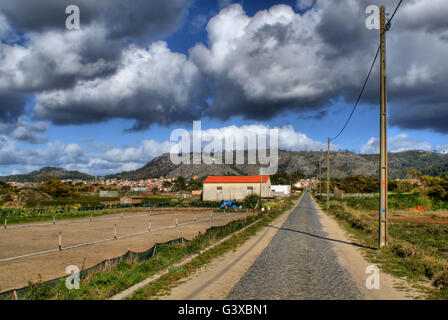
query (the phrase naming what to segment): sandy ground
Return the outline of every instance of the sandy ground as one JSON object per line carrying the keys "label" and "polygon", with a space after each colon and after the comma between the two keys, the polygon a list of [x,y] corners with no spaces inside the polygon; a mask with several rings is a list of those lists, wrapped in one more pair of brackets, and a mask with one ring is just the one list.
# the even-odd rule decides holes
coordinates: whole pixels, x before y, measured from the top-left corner
{"label": "sandy ground", "polygon": [[[191,276],[183,283],[173,289],[170,295],[158,297],[163,300],[218,300],[225,299],[233,288],[244,275],[255,260],[264,250],[278,231],[278,228],[265,227],[242,245],[235,250],[224,255],[205,266]],[[299,200],[292,208],[271,222],[270,226],[281,227],[299,202]]]}
{"label": "sandy ground", "polygon": [[[277,232],[287,219],[292,209],[275,220],[270,225],[278,228],[265,227],[244,244],[235,250],[217,259],[195,273],[178,286],[172,290],[170,295],[160,297],[160,299],[191,300],[226,299],[230,292],[245,274],[256,259],[268,245]],[[404,281],[395,278],[385,273],[380,273],[380,289],[367,290],[365,282],[368,276],[365,269],[371,264],[364,259],[360,248],[352,245],[348,236],[333,218],[328,216],[315,204],[323,229],[328,235],[328,239],[332,241],[340,264],[349,271],[354,281],[366,300],[402,300],[411,298],[395,288],[396,285],[407,286]]]}
{"label": "sandy ground", "polygon": [[[100,218],[116,218],[112,220],[96,220],[76,223],[39,226],[4,230],[0,230],[0,259],[12,257],[39,251],[54,249],[58,247],[58,232],[62,232],[62,246],[64,247],[102,239],[113,238],[116,223],[118,236],[147,231],[150,220],[152,229],[175,225],[176,216],[179,224],[194,220],[195,215],[199,219],[210,218],[211,209],[193,209],[152,211],[151,216],[138,217],[143,212],[126,213],[121,221],[120,215],[108,215]],[[141,252],[147,250],[156,243],[160,243],[182,237],[186,239],[191,239],[211,226],[210,220],[173,228],[156,231],[122,239],[56,252],[4,262],[0,262],[0,292],[16,289],[26,286],[29,281],[45,281],[68,275],[65,272],[67,265],[77,265],[81,270],[97,264],[106,259],[114,258],[122,255],[128,251]],[[213,213],[213,225],[223,225],[231,221],[245,217],[247,214]]]}

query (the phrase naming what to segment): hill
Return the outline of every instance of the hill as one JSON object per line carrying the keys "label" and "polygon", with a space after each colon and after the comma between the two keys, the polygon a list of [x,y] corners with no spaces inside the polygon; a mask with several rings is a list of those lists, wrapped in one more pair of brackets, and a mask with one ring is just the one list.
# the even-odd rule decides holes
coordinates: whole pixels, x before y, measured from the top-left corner
{"label": "hill", "polygon": [[[155,158],[140,169],[105,176],[109,178],[130,179],[134,180],[139,179],[167,177],[175,178],[179,176],[190,177],[196,176],[203,177],[210,175],[259,175],[259,165],[239,164],[223,164],[219,165],[195,164],[184,164],[176,165],[171,162],[169,153]],[[408,151],[397,153],[389,153],[389,178],[404,178],[408,170],[414,169],[423,173],[434,176],[448,174],[448,155],[424,151]],[[379,156],[372,154],[358,154],[346,151],[331,152],[331,176],[335,178],[358,175],[369,176],[377,176]],[[316,176],[318,160],[322,160],[322,168],[324,175],[326,171],[326,152],[302,151],[298,152],[286,151],[279,151],[278,172],[290,172],[300,171],[308,177]],[[94,180],[93,176],[77,171],[68,171],[62,168],[47,167],[25,174],[0,177],[0,181],[33,182],[45,181],[50,178],[63,179],[71,179]],[[245,157],[247,163],[247,150]]]}
{"label": "hill", "polygon": [[[133,171],[119,173],[107,177],[126,179],[142,179],[160,177],[170,177],[174,178],[180,176],[190,177],[195,176],[204,177],[210,175],[255,175],[259,173],[259,165],[235,164],[208,165],[204,164],[184,164],[176,165],[171,162],[169,154],[165,154],[156,158],[141,168]],[[403,178],[409,169],[415,169],[424,173],[436,175],[443,174],[448,166],[448,156],[436,153],[423,151],[407,151],[389,154],[389,178]],[[366,155],[343,151],[344,152],[331,152],[331,176],[337,178],[356,175],[373,176],[378,176],[379,155]],[[279,151],[278,171],[283,172],[301,171],[308,177],[316,176],[318,160],[323,160],[323,173],[326,169],[326,152],[303,152]]]}
{"label": "hill", "polygon": [[77,171],[69,171],[62,168],[50,167],[44,167],[39,170],[33,171],[27,174],[23,174],[6,176],[0,176],[0,181],[30,182],[36,182],[45,181],[49,179],[53,178],[61,180],[68,180],[66,179],[77,180],[79,179],[84,180],[93,180],[94,178],[93,176]]}

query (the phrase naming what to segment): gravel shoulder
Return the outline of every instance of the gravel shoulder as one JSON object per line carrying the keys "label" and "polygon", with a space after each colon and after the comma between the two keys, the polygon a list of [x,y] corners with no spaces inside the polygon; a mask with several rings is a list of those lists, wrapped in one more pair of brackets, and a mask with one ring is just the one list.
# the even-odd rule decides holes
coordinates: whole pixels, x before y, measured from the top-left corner
{"label": "gravel shoulder", "polygon": [[[365,283],[368,276],[365,269],[371,264],[363,257],[362,248],[352,245],[353,241],[348,233],[340,227],[336,219],[323,212],[317,204],[313,201],[317,213],[324,231],[332,243],[340,265],[349,271],[353,280],[357,285],[365,300],[402,300],[411,299],[412,294],[407,292],[413,292],[413,290],[406,281],[394,277],[386,273],[380,272],[380,289],[367,289]],[[396,289],[397,286],[405,288],[405,292]]]}

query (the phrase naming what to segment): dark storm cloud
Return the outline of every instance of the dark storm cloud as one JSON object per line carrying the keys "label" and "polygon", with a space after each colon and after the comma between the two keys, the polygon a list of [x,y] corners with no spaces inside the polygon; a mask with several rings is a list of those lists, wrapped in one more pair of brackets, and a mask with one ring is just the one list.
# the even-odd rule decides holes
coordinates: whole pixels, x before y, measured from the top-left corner
{"label": "dark storm cloud", "polygon": [[[207,115],[225,119],[237,114],[247,119],[266,120],[287,110],[293,110],[299,113],[319,112],[340,98],[351,105],[357,98],[378,46],[379,31],[366,29],[365,23],[368,16],[365,8],[380,1],[365,0],[357,1],[340,1],[318,0],[315,9],[303,15],[294,14],[285,6],[274,7],[267,11],[262,11],[249,18],[238,5],[227,8],[210,20],[207,29],[209,36],[209,46],[198,45],[190,51],[192,59],[210,79],[214,92],[213,106],[206,111]],[[446,83],[448,83],[448,47],[444,39],[448,13],[448,1],[435,0],[430,7],[423,0],[404,2],[393,23],[392,30],[387,34],[388,92],[391,124],[403,128],[425,128],[444,133],[448,133],[448,125],[444,125],[448,112]],[[361,101],[374,107],[379,104],[378,60]],[[396,0],[385,0],[386,12],[391,13],[397,4]],[[425,110],[425,117],[419,117],[418,110]],[[413,19],[421,22],[419,26],[412,23]]]}
{"label": "dark storm cloud", "polygon": [[[355,102],[378,46],[379,31],[366,29],[366,7],[381,1],[317,0],[313,8],[303,14],[296,13],[290,6],[281,5],[247,16],[241,5],[229,5],[209,21],[206,28],[208,35],[207,45],[200,43],[190,49],[188,56],[172,52],[163,41],[152,43],[148,52],[144,48],[144,40],[168,34],[180,26],[187,13],[189,1],[172,0],[168,1],[75,1],[81,9],[81,30],[77,33],[60,31],[61,18],[52,12],[62,10],[69,3],[54,0],[45,3],[49,12],[42,13],[35,3],[27,7],[25,1],[6,0],[0,10],[16,27],[27,32],[27,48],[4,45],[0,55],[0,63],[15,66],[0,72],[0,90],[14,89],[18,92],[35,92],[37,104],[33,109],[34,118],[49,120],[58,125],[94,123],[116,118],[131,119],[136,121],[129,131],[143,130],[154,123],[165,125],[207,116],[223,119],[240,116],[246,119],[267,120],[289,110],[309,116],[323,117],[330,106],[340,99],[348,103]],[[441,119],[447,119],[448,47],[447,17],[448,1],[434,0],[429,7],[424,0],[404,1],[387,37],[388,95],[390,106],[390,124],[405,128],[427,128],[441,132],[448,132]],[[361,102],[374,106],[378,105],[378,63],[374,70]],[[389,13],[395,8],[397,0],[383,0]],[[418,111],[424,108],[426,117],[418,117]],[[132,44],[122,39],[133,38]]]}
{"label": "dark storm cloud", "polygon": [[36,95],[37,105],[32,109],[36,119],[50,120],[57,125],[91,123],[104,121],[115,118],[130,119],[136,120],[134,126],[127,130],[132,131],[144,130],[154,123],[167,125],[178,122],[189,122],[200,117],[202,111],[206,106],[205,98],[209,95],[201,74],[196,66],[187,59],[185,55],[171,52],[165,42],[156,42],[146,50],[133,46],[124,51],[123,58],[126,63],[121,64],[115,74],[95,81],[81,81],[74,88],[53,92],[44,92]]}
{"label": "dark storm cloud", "polygon": [[[24,101],[20,94],[58,93],[71,88],[83,81],[105,81],[127,62],[123,60],[123,52],[131,45],[124,39],[129,39],[146,46],[150,40],[169,34],[179,28],[188,12],[189,0],[175,0],[157,1],[137,0],[126,2],[117,0],[105,1],[79,0],[70,1],[52,0],[45,1],[5,0],[0,3],[0,36],[11,38],[11,25],[18,31],[25,32],[22,43],[14,44],[9,41],[0,44],[0,93],[5,92],[0,98],[0,120],[13,122],[24,113]],[[116,115],[97,110],[103,108],[91,102],[87,105],[81,102],[72,101],[63,108],[41,112],[50,120],[57,124],[72,123],[92,123],[109,119]],[[81,17],[81,30],[69,31],[65,29],[66,7],[73,4],[79,6]],[[161,102],[145,93],[139,94],[137,89],[135,96],[122,99],[130,102],[130,110],[135,103],[143,104],[154,103],[159,107],[169,105],[166,101]],[[160,120],[166,123],[171,121],[169,117],[161,119],[154,117],[154,121],[144,120],[138,112],[130,112],[126,114],[126,106],[121,105],[120,116],[127,118],[139,119],[137,128],[142,128],[152,122]],[[17,137],[31,142],[39,141],[22,131]]]}
{"label": "dark storm cloud", "polygon": [[24,109],[26,100],[25,96],[19,93],[9,92],[5,92],[0,90],[0,122],[16,122],[19,116],[24,113]]}
{"label": "dark storm cloud", "polygon": [[100,0],[50,0],[40,1],[18,0],[2,0],[0,10],[16,28],[24,32],[35,31],[43,31],[51,29],[64,29],[67,16],[65,10],[68,5],[76,5],[80,8],[81,26],[97,23],[102,24],[107,28],[109,37],[114,38],[139,37],[144,35],[161,36],[168,34],[179,27],[186,15],[190,0],[167,0],[161,1],[135,0],[131,1],[111,0],[104,1]]}

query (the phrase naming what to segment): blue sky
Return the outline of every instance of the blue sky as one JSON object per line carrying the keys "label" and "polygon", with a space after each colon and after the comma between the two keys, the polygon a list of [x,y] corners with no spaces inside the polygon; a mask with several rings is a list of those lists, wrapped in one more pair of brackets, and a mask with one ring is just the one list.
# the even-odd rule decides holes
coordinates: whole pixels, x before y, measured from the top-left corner
{"label": "blue sky", "polygon": [[[0,37],[5,58],[0,63],[16,62],[17,70],[12,70],[10,79],[0,74],[0,101],[3,143],[0,152],[0,174],[22,173],[47,165],[63,166],[97,175],[138,168],[167,149],[165,144],[175,128],[192,129],[192,120],[202,120],[202,130],[257,125],[282,128],[292,126],[298,149],[318,149],[326,144],[327,137],[336,135],[347,119],[372,57],[378,31],[364,28],[364,1],[347,13],[357,15],[359,28],[342,32],[353,32],[352,41],[341,43],[331,24],[340,21],[339,6],[325,0],[309,1],[180,1],[183,14],[161,10],[173,22],[148,24],[147,34],[124,22],[115,29],[125,34],[117,40],[107,34],[107,20],[100,30],[96,20],[83,21],[85,11],[94,17],[96,8],[80,0],[81,28],[76,34],[44,19],[35,24],[19,19],[24,10],[7,1],[0,6]],[[434,79],[442,80],[448,78],[447,72],[429,62],[418,70],[421,60],[417,50],[404,59],[397,53],[401,47],[409,46],[409,30],[416,30],[413,24],[421,1],[403,7],[391,31],[388,57],[393,65],[389,70],[389,137],[393,139],[389,148],[392,152],[410,149],[443,150],[447,148],[448,119],[444,89],[434,85]],[[338,148],[359,152],[375,152],[375,143],[379,130],[378,91],[378,71],[376,67],[361,103],[344,133],[334,142]],[[161,72],[155,83],[131,93],[129,111],[127,105],[107,106],[123,98],[121,92],[112,92],[98,98],[73,94],[94,86],[108,88],[120,84],[119,91],[133,90],[135,80],[126,84],[126,53],[133,58],[140,48],[145,48],[149,59],[160,53],[160,59],[151,63],[156,64],[150,73]],[[427,14],[415,36],[415,46],[425,45],[434,63],[442,58],[447,51],[448,27],[435,11],[448,11],[446,2],[436,0],[434,11]],[[175,86],[173,97],[164,88],[164,75],[177,68],[181,71],[165,81]],[[33,59],[45,59],[62,70],[48,71],[43,67],[33,63]],[[86,41],[88,48],[81,50],[72,43],[70,47],[63,47],[64,39]],[[52,54],[48,46],[67,55],[73,49],[80,57],[62,58]],[[28,100],[22,106],[10,97],[16,94]],[[77,71],[67,74],[70,64],[79,63]],[[48,10],[56,10],[58,3],[48,0]],[[92,42],[91,38],[102,32],[107,36]],[[295,57],[290,63],[275,56]],[[228,47],[220,51],[216,49],[224,41]],[[163,71],[165,66],[175,60],[177,64]],[[335,70],[346,64],[339,77]],[[291,83],[281,84],[290,73]],[[393,8],[394,1],[387,1],[390,12]],[[246,27],[238,29],[238,21],[243,21]],[[223,27],[233,16],[236,22]],[[420,121],[414,116],[425,110]],[[23,74],[28,82],[22,82],[18,74]],[[121,70],[115,81],[107,82]],[[95,41],[105,41],[96,49]],[[144,148],[144,140],[152,142]],[[120,157],[128,153],[138,156]],[[166,110],[177,109],[172,115]],[[269,47],[269,41],[274,41],[274,47]],[[415,67],[420,78],[411,70]],[[144,90],[143,97],[135,97]],[[257,43],[255,35],[263,40]],[[39,70],[35,75],[29,70]],[[247,67],[247,74],[240,71]],[[38,162],[32,157],[41,157]]]}

